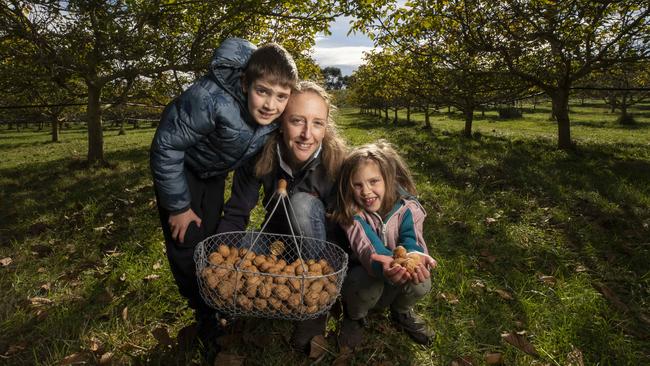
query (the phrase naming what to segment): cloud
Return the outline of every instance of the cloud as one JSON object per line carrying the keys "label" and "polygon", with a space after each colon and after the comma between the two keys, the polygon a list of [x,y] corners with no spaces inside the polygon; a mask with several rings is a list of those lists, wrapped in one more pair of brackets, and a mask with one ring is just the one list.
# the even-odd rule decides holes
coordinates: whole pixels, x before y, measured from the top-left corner
{"label": "cloud", "polygon": [[314,47],[314,58],[320,66],[341,65],[360,66],[363,62],[362,58],[363,56],[363,52],[367,52],[373,49],[373,47],[363,46],[344,46],[340,47]]}

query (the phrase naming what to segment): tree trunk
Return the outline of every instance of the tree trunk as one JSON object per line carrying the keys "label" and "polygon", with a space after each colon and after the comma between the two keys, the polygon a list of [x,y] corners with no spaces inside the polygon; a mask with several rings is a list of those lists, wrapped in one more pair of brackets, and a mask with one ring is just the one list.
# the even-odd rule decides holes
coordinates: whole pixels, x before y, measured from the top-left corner
{"label": "tree trunk", "polygon": [[51,117],[51,134],[52,136],[51,141],[54,142],[58,142],[59,140],[59,125],[58,116],[54,115],[52,116]]}
{"label": "tree trunk", "polygon": [[394,114],[393,125],[396,126],[397,126],[398,122],[398,108],[394,108]]}
{"label": "tree trunk", "polygon": [[568,104],[569,104],[569,91],[568,87],[564,89],[557,89],[551,94],[552,102],[552,112],[558,124],[558,148],[565,150],[574,148],[571,138],[570,129],[570,124]]}
{"label": "tree trunk", "polygon": [[88,161],[89,165],[99,163],[104,164],[103,136],[101,112],[100,100],[101,98],[101,88],[88,82],[88,101],[87,112],[88,134]]}
{"label": "tree trunk", "polygon": [[429,130],[433,129],[430,123],[430,114],[429,107],[427,104],[425,107],[425,128]]}
{"label": "tree trunk", "polygon": [[388,108],[386,105],[384,108],[384,113],[385,119],[384,117],[384,122],[387,124],[389,120],[388,113]]}
{"label": "tree trunk", "polygon": [[472,107],[466,107],[463,112],[464,112],[465,118],[465,126],[464,130],[463,135],[468,138],[472,136],[472,128],[473,116],[474,108]]}
{"label": "tree trunk", "polygon": [[411,117],[411,107],[409,104],[407,107],[407,123],[409,123],[410,125],[411,120],[410,115]]}

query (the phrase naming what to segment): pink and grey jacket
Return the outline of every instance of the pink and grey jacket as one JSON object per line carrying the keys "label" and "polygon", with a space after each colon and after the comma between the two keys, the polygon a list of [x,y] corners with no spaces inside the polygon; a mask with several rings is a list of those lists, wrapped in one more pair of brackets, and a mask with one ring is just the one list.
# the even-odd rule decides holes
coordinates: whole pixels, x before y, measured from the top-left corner
{"label": "pink and grey jacket", "polygon": [[394,248],[400,245],[404,246],[408,252],[420,252],[428,254],[427,247],[423,237],[423,223],[426,216],[425,210],[415,198],[409,197],[400,199],[389,213],[383,218],[377,213],[368,212],[364,210],[355,215],[352,224],[348,227],[344,227],[348,237],[353,253],[364,267],[368,273],[377,277],[383,277],[383,271],[380,263],[372,261],[370,257],[374,253],[391,256]]}

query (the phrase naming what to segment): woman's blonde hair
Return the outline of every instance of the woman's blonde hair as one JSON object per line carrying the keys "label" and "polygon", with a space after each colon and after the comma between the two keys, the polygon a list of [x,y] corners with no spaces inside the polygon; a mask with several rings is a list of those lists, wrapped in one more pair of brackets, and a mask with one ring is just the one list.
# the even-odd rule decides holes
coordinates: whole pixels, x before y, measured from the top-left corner
{"label": "woman's blonde hair", "polygon": [[364,145],[352,151],[346,158],[342,165],[338,181],[337,207],[333,215],[334,220],[344,225],[351,225],[354,215],[362,209],[355,203],[354,190],[351,179],[361,167],[370,162],[376,163],[382,175],[385,186],[385,192],[379,212],[382,216],[389,212],[404,193],[400,191],[400,187],[412,196],[417,194],[410,171],[404,161],[390,143],[380,139],[378,142]]}
{"label": "woman's blonde hair", "polygon": [[[321,162],[324,166],[328,179],[333,182],[336,178],[336,173],[339,169],[345,157],[347,150],[346,142],[339,135],[336,126],[334,118],[337,108],[332,104],[331,97],[324,88],[312,81],[305,80],[299,82],[297,88],[292,91],[292,96],[304,93],[313,93],[322,98],[327,107],[328,111],[326,131],[322,141]],[[282,143],[281,133],[278,128],[267,141],[255,165],[255,174],[258,178],[269,174],[275,169],[277,158],[277,146]],[[283,115],[280,118],[282,124]]]}

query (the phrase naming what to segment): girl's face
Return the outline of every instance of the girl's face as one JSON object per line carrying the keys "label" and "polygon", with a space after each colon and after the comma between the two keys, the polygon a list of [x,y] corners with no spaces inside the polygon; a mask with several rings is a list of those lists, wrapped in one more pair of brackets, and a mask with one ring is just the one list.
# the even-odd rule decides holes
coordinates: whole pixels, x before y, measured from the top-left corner
{"label": "girl's face", "polygon": [[369,212],[379,212],[382,204],[385,193],[385,182],[378,164],[372,160],[366,160],[356,171],[353,175],[351,181],[354,195],[354,199],[357,205]]}
{"label": "girl's face", "polygon": [[321,144],[326,132],[329,110],[325,100],[313,92],[307,91],[305,92],[292,94],[282,117],[281,126],[282,138],[288,153],[290,162],[293,168],[299,168],[311,157]]}

